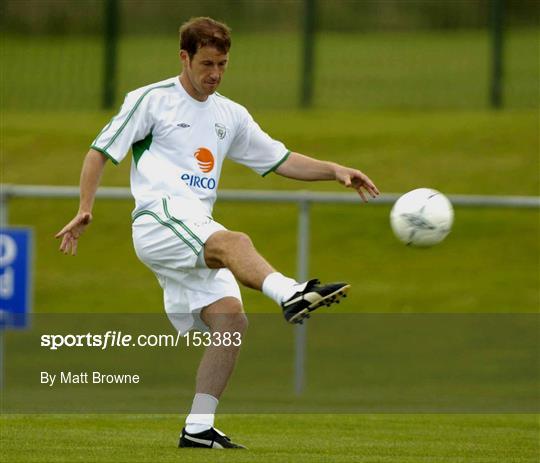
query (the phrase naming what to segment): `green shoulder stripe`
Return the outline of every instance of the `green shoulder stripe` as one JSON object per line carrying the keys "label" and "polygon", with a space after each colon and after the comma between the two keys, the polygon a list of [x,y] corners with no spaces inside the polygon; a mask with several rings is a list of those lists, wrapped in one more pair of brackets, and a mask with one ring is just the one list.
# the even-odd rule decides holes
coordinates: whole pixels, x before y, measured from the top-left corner
{"label": "green shoulder stripe", "polygon": [[109,129],[112,124],[114,120],[121,112],[121,107],[120,109],[116,115],[112,117],[108,124],[101,130],[95,139],[92,143],[92,144],[96,144],[102,134],[104,133]]}
{"label": "green shoulder stripe", "polygon": [[291,153],[291,151],[288,151],[279,162],[274,165],[273,167],[263,174],[262,173],[262,177],[264,177],[270,173],[274,171],[282,164],[287,160]]}
{"label": "green shoulder stripe", "polygon": [[107,150],[114,142],[126,126],[129,121],[141,103],[145,96],[153,90],[171,87],[175,85],[174,83],[169,83],[171,84],[167,84],[149,88],[141,95],[129,113],[124,122],[111,139],[104,149]]}

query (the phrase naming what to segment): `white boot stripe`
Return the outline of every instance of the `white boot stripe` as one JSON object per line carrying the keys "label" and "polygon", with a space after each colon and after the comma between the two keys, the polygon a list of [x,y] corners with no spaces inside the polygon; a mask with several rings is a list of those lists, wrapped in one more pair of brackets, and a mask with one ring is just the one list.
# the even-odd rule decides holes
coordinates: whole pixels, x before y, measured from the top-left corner
{"label": "white boot stripe", "polygon": [[191,441],[205,445],[206,445],[211,448],[212,442],[211,440],[201,439],[190,436],[186,434],[185,436],[184,434],[184,438]]}

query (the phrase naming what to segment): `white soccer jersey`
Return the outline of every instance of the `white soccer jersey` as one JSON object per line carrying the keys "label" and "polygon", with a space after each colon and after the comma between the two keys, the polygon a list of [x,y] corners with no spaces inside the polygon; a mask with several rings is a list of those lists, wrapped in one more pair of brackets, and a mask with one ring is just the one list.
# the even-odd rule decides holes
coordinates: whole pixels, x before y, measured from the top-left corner
{"label": "white soccer jersey", "polygon": [[200,215],[211,216],[223,161],[228,158],[247,166],[263,176],[274,170],[287,159],[289,152],[281,142],[274,140],[261,129],[244,107],[216,93],[203,102],[194,99],[185,91],[177,76],[136,90],[128,93],[120,111],[99,134],[92,144],[92,148],[104,154],[116,164],[123,160],[131,147],[133,155],[131,170],[131,190],[136,202],[134,214],[139,211],[161,207],[162,198],[167,197],[183,210],[183,216]]}

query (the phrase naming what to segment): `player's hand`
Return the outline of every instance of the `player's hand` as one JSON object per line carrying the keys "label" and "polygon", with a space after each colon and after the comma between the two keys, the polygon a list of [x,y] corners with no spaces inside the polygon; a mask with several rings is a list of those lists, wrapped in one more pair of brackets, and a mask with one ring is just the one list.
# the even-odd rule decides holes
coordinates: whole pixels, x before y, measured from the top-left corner
{"label": "player's hand", "polygon": [[92,220],[92,214],[87,212],[85,213],[79,213],[61,230],[54,237],[58,239],[61,238],[61,242],[59,250],[65,254],[76,255],[78,242],[79,238]]}
{"label": "player's hand", "polygon": [[346,187],[355,189],[358,193],[364,202],[368,201],[366,193],[373,198],[379,195],[379,191],[375,185],[366,174],[360,171],[355,169],[339,166],[336,172],[336,180]]}

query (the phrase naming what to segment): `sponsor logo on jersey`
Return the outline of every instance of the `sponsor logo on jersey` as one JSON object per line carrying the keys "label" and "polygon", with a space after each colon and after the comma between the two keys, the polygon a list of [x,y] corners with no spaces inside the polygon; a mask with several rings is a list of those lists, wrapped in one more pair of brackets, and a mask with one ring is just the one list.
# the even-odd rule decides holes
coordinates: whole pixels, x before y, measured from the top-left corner
{"label": "sponsor logo on jersey", "polygon": [[183,180],[188,186],[196,188],[208,190],[212,190],[216,188],[216,180],[213,178],[203,177],[192,174],[185,173],[181,175],[181,180]]}
{"label": "sponsor logo on jersey", "polygon": [[[212,190],[216,188],[216,181],[214,178],[185,173],[180,176],[181,178],[188,186],[201,189]],[[213,155],[209,149],[200,146],[194,154],[194,156],[197,162],[198,166],[202,173],[206,174],[212,171],[215,164],[215,160]]]}
{"label": "sponsor logo on jersey", "polygon": [[224,139],[227,133],[227,129],[223,124],[219,123],[215,123],[215,130],[217,135],[219,139]]}
{"label": "sponsor logo on jersey", "polygon": [[189,128],[190,126],[190,124],[184,123],[178,123],[177,126],[181,128]]}
{"label": "sponsor logo on jersey", "polygon": [[212,171],[214,167],[214,157],[210,150],[201,146],[194,154],[194,158],[195,157],[198,163],[199,169],[204,173],[208,173]]}

